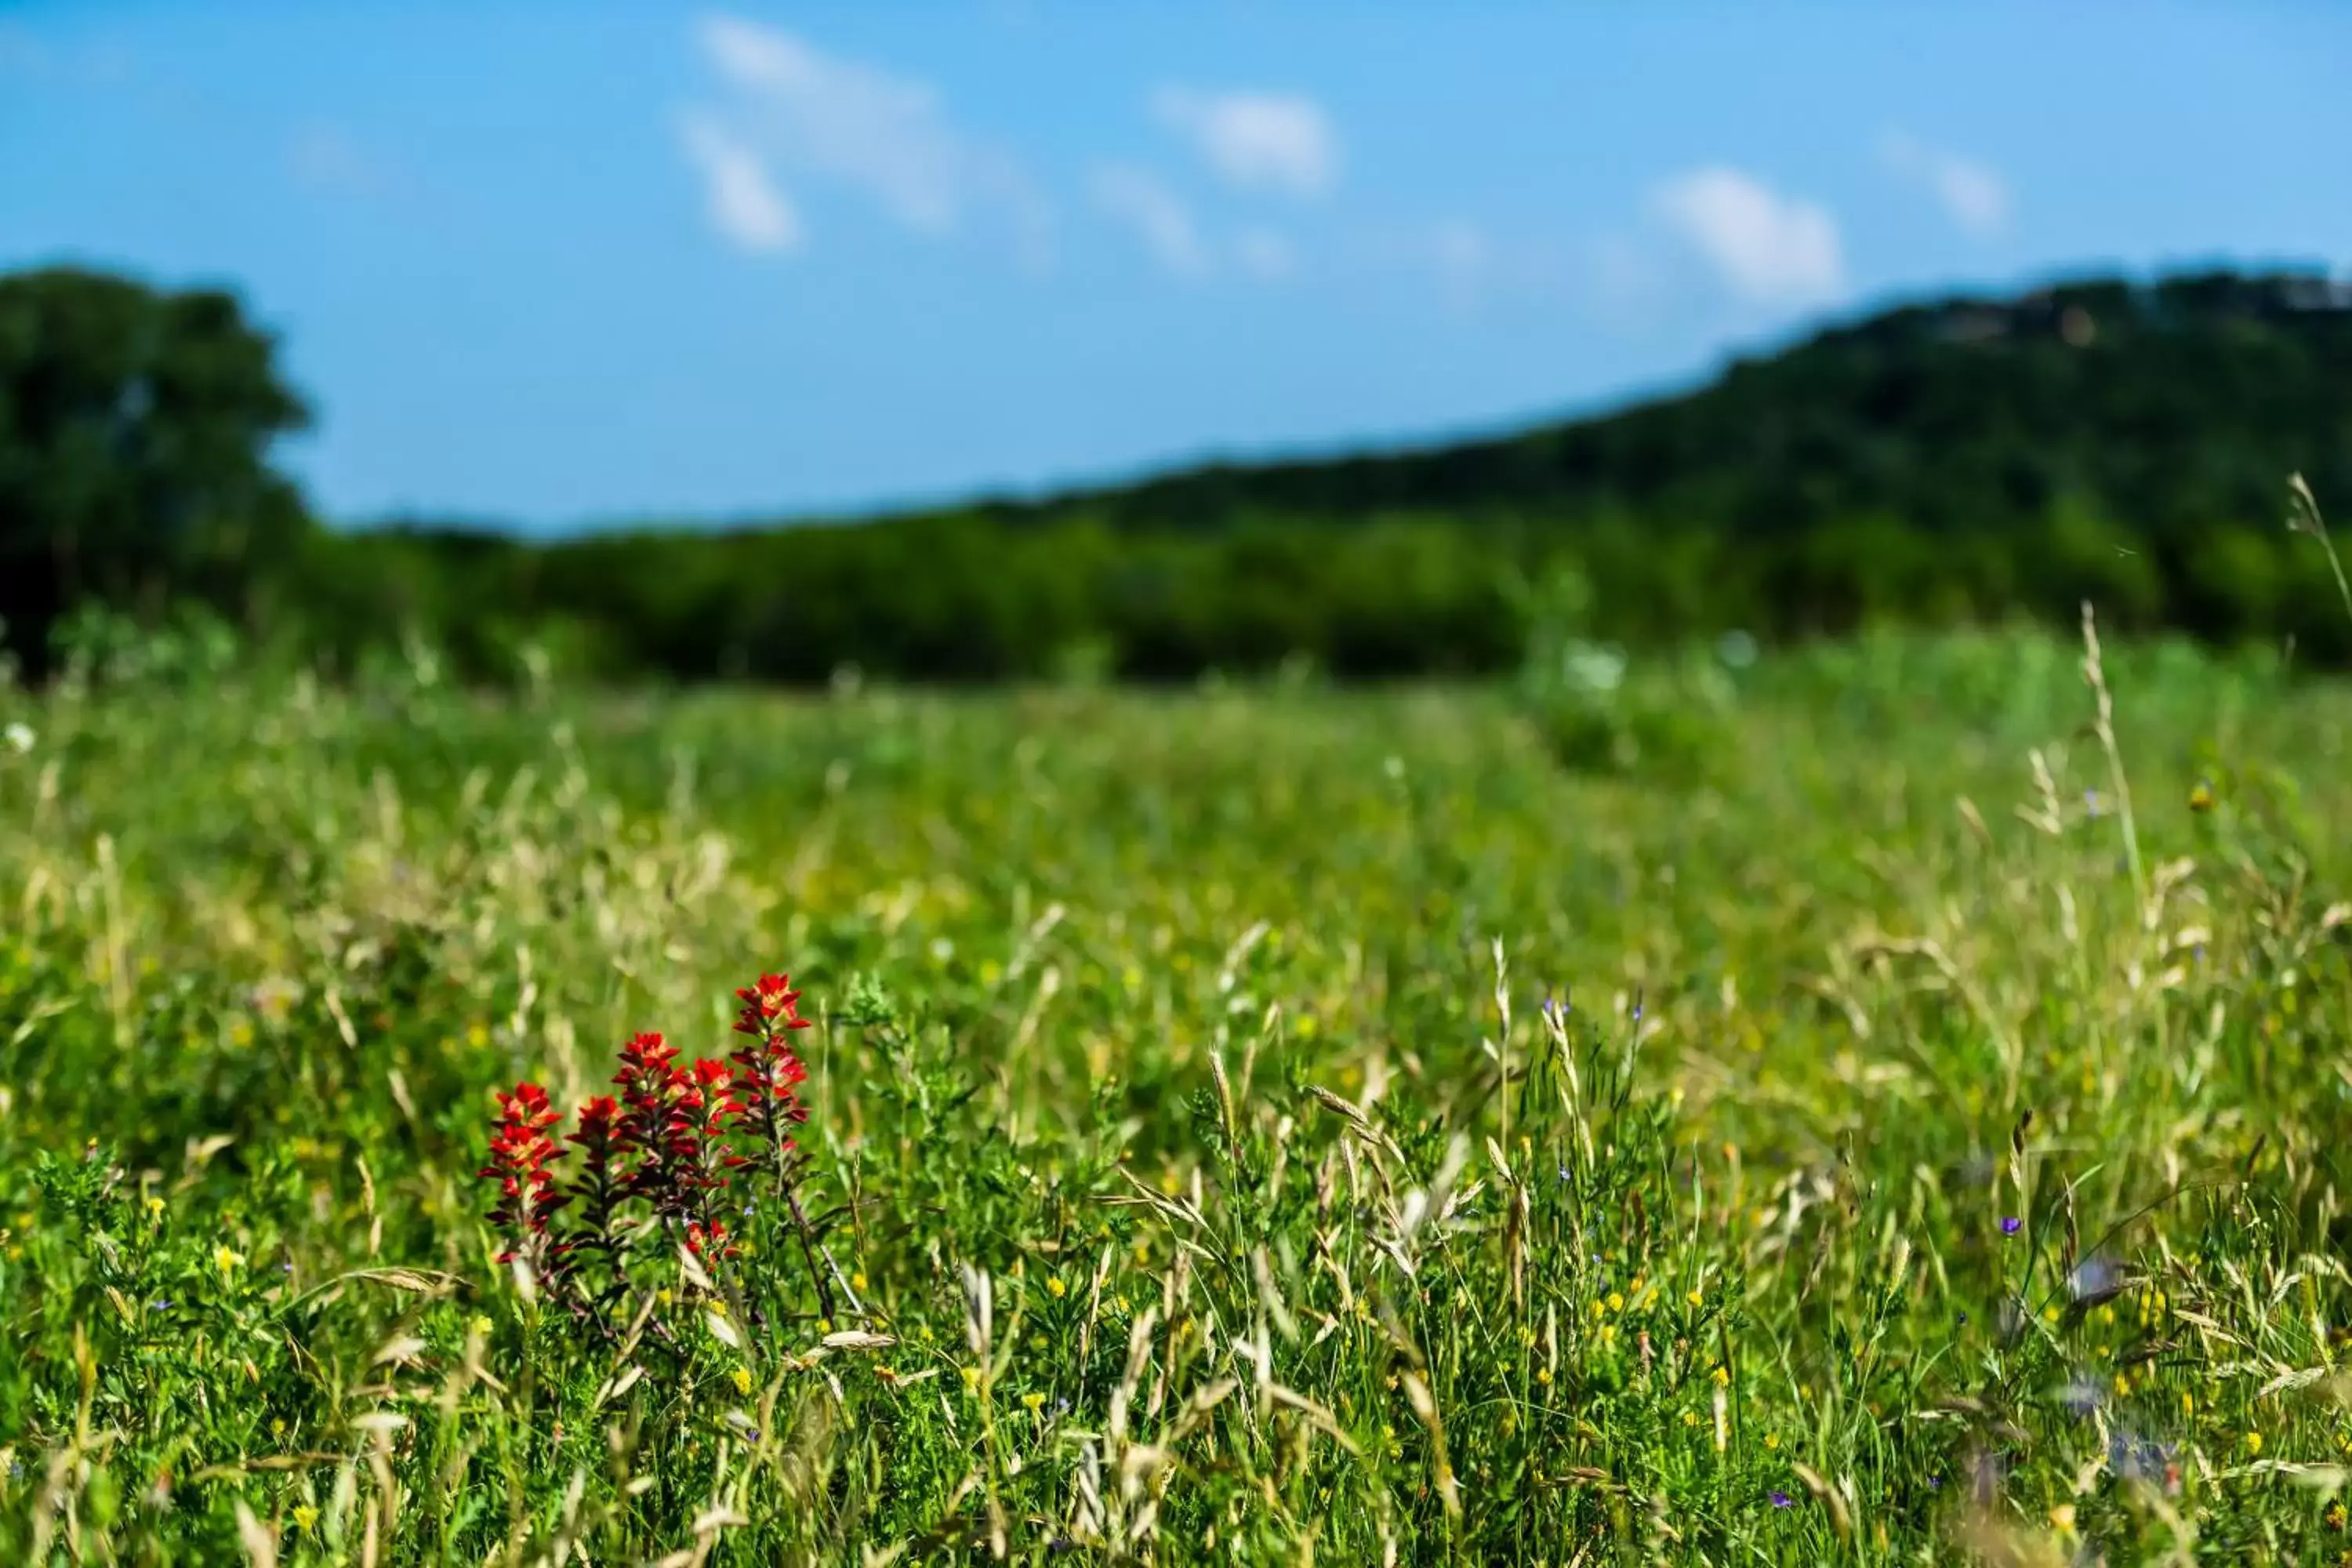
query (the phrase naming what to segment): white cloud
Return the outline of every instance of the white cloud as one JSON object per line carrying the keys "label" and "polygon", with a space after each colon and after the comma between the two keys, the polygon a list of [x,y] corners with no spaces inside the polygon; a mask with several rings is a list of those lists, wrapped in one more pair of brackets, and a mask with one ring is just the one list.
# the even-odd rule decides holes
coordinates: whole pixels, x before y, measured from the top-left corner
{"label": "white cloud", "polygon": [[1338,137],[1322,108],[1312,98],[1292,93],[1244,91],[1208,92],[1171,85],[1154,94],[1153,111],[1162,122],[1186,138],[1197,153],[1224,181],[1238,188],[1309,196],[1328,191],[1337,183],[1340,160]]}
{"label": "white cloud", "polygon": [[1107,214],[1130,227],[1157,261],[1172,274],[1190,279],[1205,278],[1213,268],[1213,258],[1188,205],[1162,182],[1148,171],[1131,165],[1109,163],[1097,166],[1091,183],[1096,201]]}
{"label": "white cloud", "polygon": [[1654,198],[1654,210],[1700,251],[1736,293],[1755,303],[1781,305],[1817,302],[1843,292],[1844,273],[1838,230],[1830,212],[1818,205],[1779,195],[1754,177],[1734,168],[1718,166],[1692,171],[1660,186]]}
{"label": "white cloud", "polygon": [[1972,237],[1988,239],[2007,227],[2012,197],[2004,178],[1989,165],[1958,153],[1929,146],[1902,132],[1890,132],[1882,142],[1881,156],[1886,165],[1896,176],[1928,190],[1958,226]]}
{"label": "white cloud", "polygon": [[1025,258],[1042,262],[1050,243],[1051,209],[1018,162],[954,126],[930,84],[823,53],[791,32],[742,18],[719,14],[705,18],[698,29],[703,53],[736,97],[723,121],[726,135],[750,153],[784,211],[791,210],[780,179],[804,179],[833,183],[863,195],[902,226],[930,237],[956,234],[982,222],[1003,226]]}
{"label": "white cloud", "polygon": [[796,250],[805,239],[800,217],[787,196],[777,187],[756,150],[706,114],[689,113],[680,122],[681,142],[704,178],[708,213],[715,229],[744,250],[776,253]]}

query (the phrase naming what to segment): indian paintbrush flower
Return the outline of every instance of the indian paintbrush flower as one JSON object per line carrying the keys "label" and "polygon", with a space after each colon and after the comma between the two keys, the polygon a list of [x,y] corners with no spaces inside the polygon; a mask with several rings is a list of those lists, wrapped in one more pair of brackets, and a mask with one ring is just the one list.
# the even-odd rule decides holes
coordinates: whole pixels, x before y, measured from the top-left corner
{"label": "indian paintbrush flower", "polygon": [[520,1257],[536,1263],[543,1260],[549,1221],[569,1200],[548,1165],[561,1152],[547,1131],[561,1120],[541,1086],[525,1080],[499,1098],[499,1120],[489,1143],[489,1162],[478,1174],[499,1183],[500,1196],[490,1215],[517,1244],[499,1255],[500,1263]]}
{"label": "indian paintbrush flower", "polygon": [[[656,1032],[639,1033],[622,1047],[613,1095],[593,1097],[578,1109],[576,1128],[558,1141],[551,1131],[562,1120],[542,1087],[527,1081],[499,1097],[499,1110],[480,1177],[499,1184],[491,1218],[507,1235],[500,1262],[520,1258],[576,1312],[607,1328],[605,1313],[628,1289],[628,1256],[635,1241],[652,1230],[666,1231],[705,1268],[743,1254],[719,1212],[718,1197],[738,1168],[757,1164],[772,1175],[791,1211],[822,1307],[830,1311],[830,1292],[816,1265],[814,1237],[792,1192],[802,1157],[784,1130],[808,1119],[795,1090],[809,1076],[789,1037],[805,1026],[786,976],[770,974],[737,994],[743,1004],[735,1028],[751,1038],[728,1058],[680,1062],[678,1048]],[[581,1268],[592,1256],[604,1259],[603,1279],[592,1288]],[[559,1175],[566,1143],[580,1152],[575,1174]],[[568,1206],[572,1211],[561,1227],[551,1223]],[[751,1216],[758,1206],[746,1200],[741,1212]]]}

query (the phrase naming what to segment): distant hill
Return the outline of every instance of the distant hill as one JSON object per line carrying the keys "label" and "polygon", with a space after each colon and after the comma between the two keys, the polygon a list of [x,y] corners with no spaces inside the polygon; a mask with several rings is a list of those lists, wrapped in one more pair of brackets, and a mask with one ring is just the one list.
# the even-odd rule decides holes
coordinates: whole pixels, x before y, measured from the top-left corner
{"label": "distant hill", "polygon": [[293,602],[324,639],[349,651],[398,622],[434,628],[475,668],[509,667],[520,643],[552,640],[563,661],[603,671],[814,680],[843,664],[908,678],[993,679],[1087,668],[1155,679],[1267,667],[1299,655],[1341,676],[1388,677],[1508,668],[1564,574],[1586,582],[1584,631],[1636,644],[1742,627],[1768,638],[1837,634],[1871,623],[1947,624],[2024,616],[2069,622],[2088,598],[2114,629],[2179,629],[2220,641],[2295,639],[2305,660],[2352,658],[2352,635],[2318,550],[2283,528],[2286,476],[2302,471],[2323,500],[2352,514],[2352,289],[2320,274],[2213,274],[2153,281],[2078,280],[2010,298],[1954,298],[1884,310],[1731,364],[1706,386],[1608,415],[1422,450],[1314,460],[1217,465],[1028,502],[991,501],[842,526],[698,531],[689,527],[530,545],[476,531],[320,537]]}
{"label": "distant hill", "polygon": [[2296,645],[2301,660],[2352,662],[2352,631],[2319,549],[2283,528],[2287,475],[2304,473],[2325,506],[2352,517],[2352,288],[2315,272],[2072,281],[2010,298],[1952,298],[1881,311],[1733,363],[1705,386],[1605,415],[1417,450],[1310,460],[1215,465],[1027,502],[985,501],[831,527],[676,525],[535,543],[491,529],[411,526],[348,533],[312,526],[265,454],[304,407],[276,378],[274,346],[225,294],[163,295],[132,280],[56,269],[0,281],[0,638],[37,672],[90,605],[155,617],[174,603],[205,602],[303,658],[348,669],[422,637],[467,676],[500,679],[548,663],[602,677],[823,681],[842,666],[908,679],[991,680],[1090,674],[1170,680],[1303,661],[1345,678],[1494,672],[1519,661],[1538,625],[1640,646],[1742,628],[1766,639],[1840,634],[1865,625],[2073,618],[2087,598],[2111,628]]}
{"label": "distant hill", "polygon": [[1737,360],[1704,388],[1597,417],[1538,426],[1517,434],[1392,454],[1199,468],[1003,511],[1093,511],[1126,525],[1212,527],[1251,513],[1341,517],[1389,510],[1566,517],[1606,511],[1769,535],[1860,515],[1885,514],[1934,532],[2032,524],[2066,499],[2156,535],[2226,521],[2268,525],[2279,516],[2282,478],[2295,469],[2352,508],[2352,285],[2313,273],[2209,273],[2149,282],[2084,279],[2009,298],[1965,297],[1903,306],[1825,328],[1782,350]]}

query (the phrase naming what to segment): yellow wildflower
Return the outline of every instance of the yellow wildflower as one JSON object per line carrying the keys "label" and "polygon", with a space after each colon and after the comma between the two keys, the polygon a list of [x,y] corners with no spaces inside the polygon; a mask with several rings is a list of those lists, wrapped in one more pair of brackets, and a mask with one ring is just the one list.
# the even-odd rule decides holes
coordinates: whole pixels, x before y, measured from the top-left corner
{"label": "yellow wildflower", "polygon": [[1066,1286],[1059,1276],[1049,1276],[1046,1284],[1047,1292],[1057,1300],[1063,1298],[1066,1292]]}
{"label": "yellow wildflower", "polygon": [[314,1506],[307,1503],[297,1505],[292,1510],[292,1519],[298,1530],[307,1531],[314,1528],[320,1516],[320,1510]]}
{"label": "yellow wildflower", "polygon": [[753,1380],[748,1369],[738,1367],[732,1370],[730,1376],[739,1394],[748,1396],[751,1391]]}

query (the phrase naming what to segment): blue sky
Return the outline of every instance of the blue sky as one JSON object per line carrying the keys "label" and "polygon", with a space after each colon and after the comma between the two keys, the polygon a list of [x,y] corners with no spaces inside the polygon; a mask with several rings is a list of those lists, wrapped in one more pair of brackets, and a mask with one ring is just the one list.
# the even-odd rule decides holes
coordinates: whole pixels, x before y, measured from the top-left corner
{"label": "blue sky", "polygon": [[236,287],[277,331],[321,419],[287,455],[325,511],[348,521],[415,510],[551,530],[654,517],[730,518],[829,511],[1118,475],[1199,458],[1414,439],[1606,405],[1703,375],[1728,352],[1899,293],[2217,260],[2352,265],[2352,5],[1234,4],[565,5],[19,4],[0,13],[0,267],[68,259]]}

